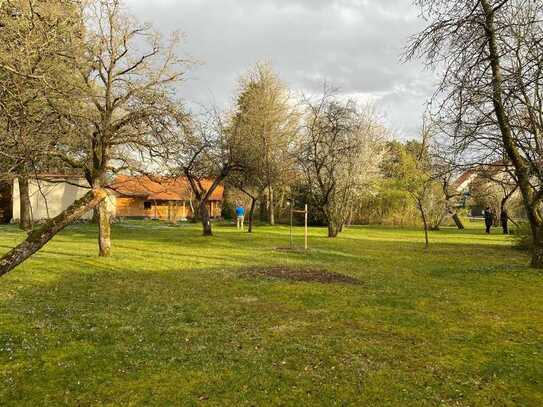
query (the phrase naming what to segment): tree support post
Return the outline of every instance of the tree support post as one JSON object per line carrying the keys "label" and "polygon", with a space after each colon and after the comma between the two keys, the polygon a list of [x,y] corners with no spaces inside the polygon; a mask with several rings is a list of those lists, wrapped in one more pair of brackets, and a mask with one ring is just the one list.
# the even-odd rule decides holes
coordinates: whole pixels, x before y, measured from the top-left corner
{"label": "tree support post", "polygon": [[309,205],[305,204],[304,213],[304,247],[307,252],[308,249],[308,206]]}
{"label": "tree support post", "polygon": [[289,235],[290,241],[290,249],[294,248],[293,247],[293,238],[292,234],[293,230],[293,214],[292,202],[291,202],[289,210],[290,208],[290,237]]}

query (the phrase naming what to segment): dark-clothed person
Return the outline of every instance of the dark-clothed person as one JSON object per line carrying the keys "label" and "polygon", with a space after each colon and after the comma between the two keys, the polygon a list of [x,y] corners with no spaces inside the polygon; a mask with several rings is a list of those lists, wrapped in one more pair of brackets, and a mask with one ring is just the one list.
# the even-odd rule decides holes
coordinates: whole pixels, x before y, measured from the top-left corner
{"label": "dark-clothed person", "polygon": [[486,207],[484,211],[484,216],[486,229],[486,233],[489,234],[494,220],[494,215],[489,207]]}
{"label": "dark-clothed person", "polygon": [[508,222],[509,218],[508,213],[506,209],[503,209],[501,212],[500,216],[500,220],[503,231],[503,234],[509,234],[508,226]]}

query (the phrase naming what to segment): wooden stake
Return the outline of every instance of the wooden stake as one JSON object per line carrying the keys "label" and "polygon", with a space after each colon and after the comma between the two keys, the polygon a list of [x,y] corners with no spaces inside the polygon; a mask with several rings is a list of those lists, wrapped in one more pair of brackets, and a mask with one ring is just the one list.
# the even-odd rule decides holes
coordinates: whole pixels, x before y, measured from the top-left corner
{"label": "wooden stake", "polygon": [[291,202],[290,209],[290,249],[292,249],[293,245],[293,238],[292,234],[293,222],[293,211],[292,204]]}
{"label": "wooden stake", "polygon": [[308,250],[308,206],[306,203],[305,205],[304,220],[305,225],[304,226],[305,231],[304,232],[304,244],[305,250]]}

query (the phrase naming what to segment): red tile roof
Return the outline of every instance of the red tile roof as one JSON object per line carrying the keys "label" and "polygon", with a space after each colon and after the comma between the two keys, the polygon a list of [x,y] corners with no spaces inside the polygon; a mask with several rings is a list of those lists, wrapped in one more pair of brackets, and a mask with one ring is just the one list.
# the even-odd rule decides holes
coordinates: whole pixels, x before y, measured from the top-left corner
{"label": "red tile roof", "polygon": [[456,189],[460,188],[461,186],[473,176],[477,173],[475,170],[467,170],[458,178],[453,182],[451,186]]}
{"label": "red tile roof", "polygon": [[[136,197],[148,200],[177,201],[190,200],[193,195],[190,185],[186,177],[170,178],[163,177],[151,178],[147,176],[118,176],[109,187],[120,195],[125,196]],[[211,195],[210,200],[219,201],[223,200],[224,187],[220,184]],[[212,180],[205,179],[201,183],[205,189],[211,188]]]}

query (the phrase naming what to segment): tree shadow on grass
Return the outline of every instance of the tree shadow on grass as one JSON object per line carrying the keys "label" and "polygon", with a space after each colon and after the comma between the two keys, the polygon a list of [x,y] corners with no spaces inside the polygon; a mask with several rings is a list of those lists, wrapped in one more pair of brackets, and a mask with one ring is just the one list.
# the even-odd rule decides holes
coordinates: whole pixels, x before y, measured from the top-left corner
{"label": "tree shadow on grass", "polygon": [[[116,270],[104,272],[97,266],[84,274],[66,270],[57,273],[55,279],[44,282],[24,281],[24,273],[15,279],[5,279],[0,289],[0,366],[0,399],[16,404],[39,404],[42,399],[51,404],[85,405],[98,404],[128,404],[150,392],[154,396],[149,400],[158,405],[174,404],[180,399],[196,403],[210,382],[229,380],[234,371],[239,378],[233,386],[247,385],[256,371],[269,377],[280,374],[273,366],[285,349],[282,345],[272,349],[273,340],[266,346],[260,345],[263,336],[274,336],[271,327],[292,326],[294,318],[316,318],[303,308],[294,313],[291,306],[266,297],[276,286],[238,278],[237,269],[222,270],[210,268],[205,275],[199,272]],[[155,392],[159,383],[169,389],[163,400]],[[246,301],[249,294],[261,297],[258,301]],[[233,394],[242,389],[233,387]],[[304,296],[298,287],[297,295]],[[268,368],[262,369],[263,360]]]}
{"label": "tree shadow on grass", "polygon": [[[420,287],[407,276],[394,276],[394,285],[365,287],[335,284],[300,284],[284,281],[262,284],[257,280],[237,279],[241,269],[209,267],[205,273],[158,269],[153,272],[116,268],[104,273],[101,267],[95,266],[84,273],[67,270],[57,273],[55,279],[46,282],[24,281],[25,273],[15,279],[4,279],[0,288],[0,398],[7,404],[43,404],[43,399],[52,404],[84,405],[101,404],[145,404],[168,405],[183,403],[197,404],[204,395],[217,403],[235,400],[236,394],[247,391],[272,393],[280,401],[283,386],[301,386],[299,372],[308,377],[314,370],[302,370],[311,361],[318,361],[319,366],[311,380],[329,380],[341,387],[353,385],[351,378],[358,378],[360,366],[343,363],[340,376],[332,369],[342,357],[354,357],[356,349],[365,355],[373,349],[380,355],[380,368],[391,366],[397,369],[396,358],[411,370],[426,371],[424,351],[410,358],[404,349],[420,339],[439,356],[467,351],[448,338],[432,339],[438,319],[420,308],[419,300],[433,286]],[[443,307],[459,313],[463,305],[487,310],[476,302],[490,297],[487,291],[471,296],[465,305],[450,286]],[[468,318],[470,334],[483,336],[481,348],[496,349],[499,343],[477,318]],[[457,332],[465,332],[464,319],[454,320],[446,322]],[[489,373],[507,379],[500,371],[501,363]],[[456,381],[463,378],[463,373],[448,369]],[[505,331],[508,338],[522,340],[521,336]],[[239,256],[255,265],[260,259]],[[283,363],[291,363],[293,376]],[[430,283],[423,279],[418,284]]]}

